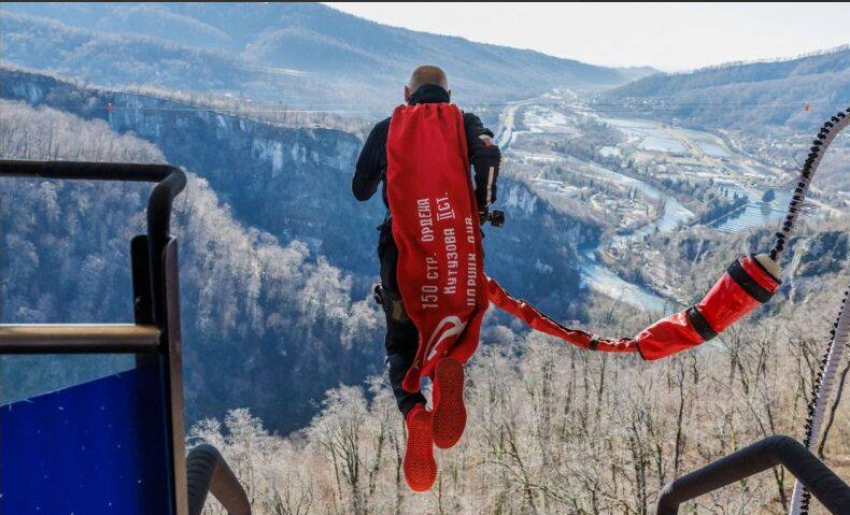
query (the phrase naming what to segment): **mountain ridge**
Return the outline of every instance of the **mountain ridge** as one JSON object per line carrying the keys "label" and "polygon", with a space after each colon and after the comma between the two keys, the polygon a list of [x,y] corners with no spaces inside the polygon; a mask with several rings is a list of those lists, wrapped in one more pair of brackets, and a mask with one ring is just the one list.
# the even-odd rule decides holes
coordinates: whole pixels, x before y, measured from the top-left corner
{"label": "mountain ridge", "polygon": [[649,112],[667,119],[699,126],[741,129],[752,128],[760,124],[783,128],[802,129],[809,127],[812,121],[830,117],[837,110],[845,106],[850,95],[850,47],[843,46],[825,51],[788,59],[727,64],[672,74],[655,74],[602,93],[597,104],[601,109],[616,106],[639,113]]}
{"label": "mountain ridge", "polygon": [[[326,106],[338,98],[347,105],[365,104],[384,108],[395,103],[412,68],[423,63],[439,63],[449,74],[456,97],[465,102],[501,102],[536,96],[556,87],[588,88],[595,89],[622,84],[649,71],[642,68],[620,70],[559,58],[533,51],[474,42],[458,37],[432,34],[378,24],[319,4],[170,4],[114,3],[36,4],[11,2],[3,4],[4,25],[5,60],[26,67],[58,70],[65,75],[90,77],[97,84],[118,86],[149,83],[151,79],[171,89],[190,89],[238,94],[269,100],[279,100],[283,88],[292,88],[296,93],[289,94],[305,104],[311,90]],[[296,69],[307,76],[283,81],[267,75],[239,77],[241,67]],[[139,49],[125,48],[110,53],[97,42],[108,34],[111,38],[152,37]],[[169,50],[168,71],[159,71],[151,55]],[[150,74],[128,74],[140,62]],[[196,57],[201,50],[215,54],[203,54],[214,61],[206,64]],[[27,49],[27,33],[36,33],[39,39]],[[69,58],[80,54],[95,64]],[[45,27],[45,18],[62,25]],[[53,59],[52,69],[42,61]]]}

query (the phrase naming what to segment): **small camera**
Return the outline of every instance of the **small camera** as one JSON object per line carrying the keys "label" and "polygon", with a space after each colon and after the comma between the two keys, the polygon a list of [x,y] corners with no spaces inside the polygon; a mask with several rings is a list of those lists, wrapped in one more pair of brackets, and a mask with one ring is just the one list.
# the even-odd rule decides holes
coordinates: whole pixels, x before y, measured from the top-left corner
{"label": "small camera", "polygon": [[498,210],[494,210],[486,213],[485,218],[485,222],[489,222],[492,226],[496,228],[502,228],[505,222],[505,215],[503,211]]}

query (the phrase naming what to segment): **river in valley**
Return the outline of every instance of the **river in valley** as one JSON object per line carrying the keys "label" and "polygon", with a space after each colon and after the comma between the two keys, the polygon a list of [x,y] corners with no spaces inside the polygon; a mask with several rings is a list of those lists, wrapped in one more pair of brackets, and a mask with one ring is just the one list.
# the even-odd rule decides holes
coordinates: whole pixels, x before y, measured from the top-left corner
{"label": "river in valley", "polygon": [[[673,128],[652,120],[608,119],[598,116],[599,120],[621,130],[629,141],[645,151],[680,155],[684,152],[690,151],[716,159],[722,159],[732,168],[737,167],[750,176],[767,173],[767,168],[752,165],[751,159],[735,154],[719,137],[706,132]],[[670,313],[680,309],[678,303],[643,286],[626,281],[597,259],[597,252],[604,246],[612,244],[610,240],[597,242],[580,250],[582,281],[583,285],[619,301],[653,313]],[[642,196],[651,200],[664,199],[664,213],[654,221],[627,234],[614,236],[616,245],[630,245],[642,240],[649,234],[673,231],[693,221],[694,213],[676,199],[666,194],[654,186],[637,178],[625,175],[597,164],[577,160],[569,156],[562,156],[564,161],[579,164],[599,179],[620,184],[635,190]],[[742,209],[730,215],[711,222],[709,226],[725,232],[735,232],[777,223],[783,215],[788,196],[788,192],[776,191],[773,202],[761,202],[766,188],[761,188],[752,181],[747,183],[739,182],[734,174],[728,184],[729,190],[748,195],[750,202]],[[513,103],[504,113],[500,142],[506,153],[519,132],[513,126],[518,108],[535,104],[531,101]],[[548,124],[529,128],[535,133],[569,131],[568,127],[554,128],[549,126],[560,118],[550,117]],[[552,155],[540,155],[540,159],[552,159]]]}

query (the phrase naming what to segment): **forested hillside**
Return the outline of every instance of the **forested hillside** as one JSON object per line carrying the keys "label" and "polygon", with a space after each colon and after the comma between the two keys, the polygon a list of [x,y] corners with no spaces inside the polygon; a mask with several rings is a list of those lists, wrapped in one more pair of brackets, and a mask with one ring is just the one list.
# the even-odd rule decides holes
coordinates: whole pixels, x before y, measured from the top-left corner
{"label": "forested hillside", "polygon": [[[535,334],[526,337],[503,327],[489,337],[496,344],[486,348],[471,363],[467,392],[470,421],[465,437],[457,447],[437,454],[441,472],[436,489],[423,495],[410,493],[400,472],[406,439],[389,390],[380,379],[361,387],[346,386],[328,393],[322,411],[306,429],[285,439],[270,434],[248,410],[234,410],[224,419],[203,421],[190,432],[190,442],[212,441],[248,480],[249,493],[259,514],[296,513],[396,514],[401,513],[509,514],[550,513],[602,514],[652,514],[660,489],[670,480],[768,435],[783,434],[801,438],[812,381],[840,305],[842,290],[850,280],[845,270],[790,266],[792,284],[834,285],[827,289],[815,287],[799,298],[787,289],[758,315],[697,350],[651,364],[630,356],[587,353]],[[781,466],[688,504],[689,514],[720,515],[735,513],[778,515],[787,513],[794,478]],[[850,426],[847,401],[838,399],[827,414],[825,443],[815,449],[843,478],[850,474]],[[606,334],[631,334],[648,320],[607,300],[592,306],[593,328]],[[846,237],[838,246],[820,247],[830,234],[795,240],[795,260],[816,263],[847,252]],[[717,271],[706,263],[727,263],[741,241],[716,245],[689,273],[707,276]],[[816,501],[809,513],[826,514]],[[840,370],[846,376],[850,364]],[[224,515],[212,508],[209,514]]]}
{"label": "forested hillside", "polygon": [[842,48],[796,59],[750,63],[736,63],[677,74],[655,74],[604,93],[598,103],[601,109],[649,114],[700,126],[727,129],[746,129],[759,128],[764,125],[796,129],[805,129],[845,106],[850,95],[850,48]]}
{"label": "forested hillside", "polygon": [[[343,382],[359,382],[366,373],[380,372],[381,350],[376,307],[362,298],[351,297],[351,278],[297,240],[284,244],[267,232],[239,224],[205,181],[190,171],[189,187],[176,205],[174,231],[180,242],[186,393],[190,418],[220,412],[223,406],[250,406],[280,430],[295,427],[314,412],[310,399],[319,399],[327,388]],[[142,230],[148,188],[138,185],[3,179],[2,188],[2,314],[4,322],[125,322],[132,319],[132,300],[129,270],[129,240]],[[111,131],[105,121],[87,121],[57,111],[4,102],[0,155],[7,158],[116,160],[136,162],[164,162],[158,148],[133,136],[121,136]],[[57,367],[25,366],[26,358],[10,358],[16,365],[3,368],[3,399],[19,397],[21,392],[42,391],[55,381],[72,384],[74,377],[57,377]],[[98,375],[81,360],[75,374]]]}
{"label": "forested hillside", "polygon": [[[221,415],[226,407],[248,406],[277,430],[295,429],[307,421],[325,390],[342,382],[356,383],[382,369],[380,321],[365,323],[370,330],[360,333],[342,323],[357,320],[349,311],[367,298],[377,278],[375,229],[385,213],[378,197],[366,204],[357,203],[349,188],[360,140],[341,130],[270,125],[194,105],[156,97],[89,88],[30,73],[6,70],[0,76],[1,96],[40,106],[53,106],[86,119],[70,118],[92,129],[71,134],[75,122],[26,124],[27,116],[46,116],[40,111],[27,111],[22,107],[4,109],[4,129],[11,135],[4,156],[90,159],[99,160],[124,159],[125,152],[113,144],[88,144],[103,139],[145,144],[149,156],[183,166],[196,175],[183,201],[188,205],[203,198],[228,216],[220,220],[186,213],[183,245],[193,245],[182,253],[184,280],[195,281],[184,293],[191,330],[184,339],[197,343],[197,361],[189,360],[190,416]],[[26,203],[4,202],[3,236],[12,244],[4,254],[2,271],[13,264],[23,270],[32,260],[45,262],[45,274],[4,274],[4,281],[14,281],[4,293],[4,319],[30,322],[49,315],[58,321],[65,313],[50,307],[59,304],[75,311],[66,315],[74,320],[117,318],[129,308],[129,281],[122,273],[128,262],[119,241],[129,241],[130,231],[117,232],[122,219],[140,219],[142,193],[98,207],[103,215],[85,221],[89,230],[112,235],[111,254],[94,262],[111,271],[103,276],[109,296],[98,297],[96,306],[77,303],[78,296],[101,287],[91,285],[98,269],[85,276],[57,277],[75,268],[54,266],[62,258],[51,238],[38,237],[38,225],[13,225],[29,210],[20,206],[47,201],[42,191],[11,184],[1,195],[29,195]],[[488,269],[506,285],[565,318],[583,318],[577,259],[577,246],[598,236],[598,229],[556,211],[522,184],[505,178],[501,185],[502,204],[511,220],[511,231],[488,230],[486,241]],[[66,214],[99,197],[89,185],[58,186],[50,190],[51,205]],[[66,234],[65,245],[78,246],[79,264],[105,240],[87,240]],[[280,285],[279,266],[294,275],[315,273],[315,280],[300,276],[298,286]],[[70,202],[62,191],[86,191],[87,201]],[[304,288],[317,296],[303,305],[293,295]],[[47,293],[51,284],[64,284],[62,293]],[[325,302],[324,283],[338,300]],[[54,230],[69,231],[59,216]],[[286,269],[293,260],[305,269]],[[368,304],[368,315],[373,318],[376,305]],[[115,106],[111,114],[104,108],[110,101]],[[193,358],[193,346],[187,346],[187,358]],[[25,280],[43,281],[30,288]],[[6,111],[19,113],[6,121]],[[68,116],[48,109],[53,117]],[[120,214],[105,216],[112,207]],[[356,341],[351,350],[338,350]]]}
{"label": "forested hillside", "polygon": [[[108,119],[112,130],[133,133],[157,145],[171,164],[184,166],[204,177],[228,204],[239,222],[268,231],[286,243],[298,239],[352,275],[358,295],[367,295],[378,272],[374,257],[377,240],[376,226],[381,223],[385,212],[378,195],[366,204],[357,202],[349,190],[360,141],[345,131],[258,123],[211,109],[152,96],[83,87],[37,74],[9,70],[0,75],[0,94],[7,99],[24,100],[33,105],[53,106],[92,119]],[[500,203],[510,217],[512,231],[487,230],[485,244],[489,268],[506,286],[521,290],[544,306],[569,316],[581,315],[576,310],[579,283],[576,254],[578,246],[597,237],[600,229],[587,221],[561,213],[531,192],[521,181],[512,180],[508,169],[500,183]],[[113,102],[114,112],[109,116],[104,106]],[[526,259],[533,250],[534,260]]]}
{"label": "forested hillside", "polygon": [[[360,387],[347,386],[328,392],[323,408],[307,428],[285,439],[272,434],[247,410],[233,410],[224,419],[202,421],[190,432],[190,443],[208,441],[223,449],[242,477],[248,477],[249,492],[262,514],[320,512],[362,514],[433,513],[481,514],[575,513],[580,514],[652,514],[659,492],[668,481],[766,436],[782,433],[801,439],[812,384],[850,277],[846,266],[850,245],[847,219],[801,230],[791,242],[783,263],[785,281],[776,297],[750,317],[702,348],[656,362],[642,362],[636,356],[587,353],[546,337],[498,326],[487,335],[491,344],[472,360],[466,403],[471,415],[466,435],[457,447],[437,455],[441,470],[436,489],[424,495],[410,493],[400,472],[406,437],[389,390],[380,378]],[[737,253],[762,251],[771,239],[768,230],[732,235],[696,229],[650,239],[652,247],[662,249],[667,263],[690,297],[696,301]],[[717,515],[740,513],[780,515],[787,512],[794,479],[784,468],[778,468],[698,499],[689,513]],[[844,478],[850,471],[850,407],[840,393],[830,404],[821,443],[815,451]],[[590,299],[588,309],[593,329],[610,335],[633,334],[651,319],[609,299]],[[812,502],[811,514],[826,514],[817,502]],[[842,364],[838,377],[847,378],[850,363]]]}

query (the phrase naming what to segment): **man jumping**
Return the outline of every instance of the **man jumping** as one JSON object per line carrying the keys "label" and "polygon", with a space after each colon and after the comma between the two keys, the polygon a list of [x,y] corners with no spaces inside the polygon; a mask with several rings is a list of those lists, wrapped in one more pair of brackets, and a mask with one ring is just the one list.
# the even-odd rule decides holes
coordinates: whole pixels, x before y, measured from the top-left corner
{"label": "man jumping", "polygon": [[[466,414],[463,402],[464,371],[461,361],[451,358],[440,359],[433,372],[433,415],[427,408],[427,401],[420,391],[405,390],[403,383],[417,356],[420,335],[417,326],[408,315],[399,287],[398,272],[399,250],[393,235],[390,209],[379,229],[380,235],[378,248],[381,284],[375,291],[385,311],[387,330],[385,344],[389,378],[399,409],[405,417],[408,435],[404,466],[405,476],[412,490],[424,491],[433,487],[438,469],[433,454],[433,445],[443,448],[452,447],[460,438],[465,428]],[[467,161],[474,169],[475,206],[483,219],[496,196],[496,184],[501,158],[499,149],[492,141],[493,133],[484,127],[479,117],[471,113],[463,113],[463,130],[465,134]],[[391,118],[386,118],[373,128],[358,159],[352,185],[354,196],[361,201],[371,199],[379,184],[383,183],[383,201],[388,206],[386,175],[388,165],[387,146]],[[436,66],[419,66],[412,74],[403,94],[408,105],[450,103],[450,92],[445,72]]]}

